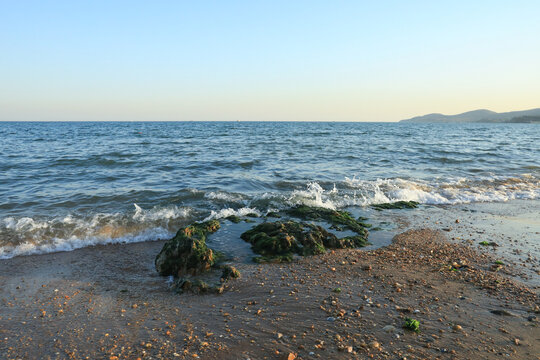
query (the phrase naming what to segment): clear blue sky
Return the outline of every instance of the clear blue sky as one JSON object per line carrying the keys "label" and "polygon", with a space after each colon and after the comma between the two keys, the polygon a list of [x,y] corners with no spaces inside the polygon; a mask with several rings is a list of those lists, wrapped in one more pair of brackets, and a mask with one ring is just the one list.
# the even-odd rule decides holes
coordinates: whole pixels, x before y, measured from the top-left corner
{"label": "clear blue sky", "polygon": [[432,112],[457,113],[479,108],[507,111],[540,107],[540,1],[152,1],[22,1],[0,0],[0,120],[292,120],[391,121]]}

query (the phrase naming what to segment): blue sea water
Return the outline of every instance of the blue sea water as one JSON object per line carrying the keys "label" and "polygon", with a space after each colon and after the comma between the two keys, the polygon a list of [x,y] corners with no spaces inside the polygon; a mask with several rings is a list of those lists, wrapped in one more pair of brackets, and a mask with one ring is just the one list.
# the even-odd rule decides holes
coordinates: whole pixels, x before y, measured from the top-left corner
{"label": "blue sea water", "polygon": [[533,124],[452,124],[261,122],[2,122],[0,129],[0,258],[36,253],[67,250],[100,243],[145,241],[169,237],[178,227],[191,221],[255,212],[261,214],[300,203],[336,208],[364,207],[370,204],[399,200],[414,200],[426,204],[450,205],[479,202],[497,202],[519,199],[531,200],[540,199],[540,126]]}

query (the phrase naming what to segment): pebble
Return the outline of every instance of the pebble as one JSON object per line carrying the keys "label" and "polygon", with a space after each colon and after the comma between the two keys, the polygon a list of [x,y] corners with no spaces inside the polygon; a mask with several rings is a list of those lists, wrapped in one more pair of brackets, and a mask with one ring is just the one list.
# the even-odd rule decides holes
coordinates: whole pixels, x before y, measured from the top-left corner
{"label": "pebble", "polygon": [[395,332],[396,328],[392,325],[388,325],[384,326],[382,330],[387,333],[391,333]]}

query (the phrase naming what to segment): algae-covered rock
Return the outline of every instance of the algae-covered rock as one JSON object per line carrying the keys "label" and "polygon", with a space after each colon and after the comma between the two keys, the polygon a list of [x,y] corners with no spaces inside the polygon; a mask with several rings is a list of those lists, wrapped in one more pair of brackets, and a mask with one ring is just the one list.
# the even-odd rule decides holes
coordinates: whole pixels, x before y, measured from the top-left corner
{"label": "algae-covered rock", "polygon": [[276,222],[274,223],[263,223],[245,232],[241,236],[242,239],[252,244],[253,251],[258,254],[267,256],[292,254],[297,251],[298,244],[293,234],[299,234],[302,230],[299,224],[292,222],[286,223]]}
{"label": "algae-covered rock", "polygon": [[306,220],[323,221],[330,223],[333,228],[340,231],[346,228],[357,233],[367,239],[368,233],[367,228],[372,225],[364,223],[361,220],[354,219],[350,213],[346,211],[340,211],[319,207],[313,207],[304,205],[300,205],[290,209],[287,212],[292,216]]}
{"label": "algae-covered rock", "polygon": [[351,248],[367,245],[367,236],[359,235],[340,239],[320,226],[312,224],[300,223],[293,221],[287,222],[271,222],[259,224],[250,230],[245,232],[241,236],[242,239],[252,244],[252,248],[254,252],[263,256],[254,258],[255,262],[282,262],[291,261],[293,254],[298,254],[303,256],[321,254],[325,252],[327,248]]}
{"label": "algae-covered rock", "polygon": [[228,265],[226,265],[222,267],[222,272],[221,279],[222,281],[226,281],[232,278],[238,278],[240,277],[240,273],[235,267]]}
{"label": "algae-covered rock", "polygon": [[225,219],[230,221],[234,223],[240,223],[242,220],[243,219],[238,216],[234,215],[231,215],[225,218]]}
{"label": "algae-covered rock", "polygon": [[166,242],[162,249],[155,259],[155,266],[160,275],[172,275],[176,277],[181,277],[187,274],[192,275],[196,275],[204,272],[210,269],[215,263],[215,255],[213,251],[206,246],[206,238],[207,234],[212,233],[218,230],[220,226],[219,221],[215,220],[211,220],[203,223],[195,223],[179,230],[175,237]]}
{"label": "algae-covered rock", "polygon": [[292,253],[290,254],[283,255],[265,256],[257,256],[252,258],[252,260],[256,263],[262,264],[265,263],[284,263],[291,262],[293,259],[293,255]]}
{"label": "algae-covered rock", "polygon": [[380,211],[388,209],[408,209],[417,208],[419,204],[418,202],[412,201],[399,201],[395,202],[389,203],[384,203],[371,205],[371,207],[375,209],[376,210]]}
{"label": "algae-covered rock", "polygon": [[327,246],[329,248],[350,248],[363,247],[369,244],[370,243],[366,240],[368,239],[362,235],[357,235],[353,236],[348,236],[343,238],[337,239],[333,242],[328,243]]}
{"label": "algae-covered rock", "polygon": [[211,285],[204,281],[205,280],[198,279],[178,278],[173,287],[177,293],[191,292],[197,294],[203,294],[210,293],[221,294],[224,290],[224,286],[221,284],[217,284]]}

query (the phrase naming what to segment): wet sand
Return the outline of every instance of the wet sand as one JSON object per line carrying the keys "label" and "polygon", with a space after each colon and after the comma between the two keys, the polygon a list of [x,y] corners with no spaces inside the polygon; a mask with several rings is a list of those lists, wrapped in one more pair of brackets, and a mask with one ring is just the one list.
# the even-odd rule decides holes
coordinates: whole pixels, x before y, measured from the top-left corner
{"label": "wet sand", "polygon": [[[0,261],[0,358],[5,359],[266,359],[346,359],[350,358],[399,359],[540,359],[540,303],[537,293],[509,277],[512,272],[508,265],[494,266],[494,258],[488,253],[447,241],[443,232],[423,229],[409,231],[394,238],[392,245],[376,250],[338,250],[319,256],[302,258],[290,264],[242,264],[237,267],[243,276],[229,283],[227,290],[221,295],[179,295],[171,291],[166,279],[154,272],[153,261],[164,242],[157,242],[89,247],[71,252],[19,257]],[[418,320],[421,326],[418,333],[401,328],[407,316]]]}

